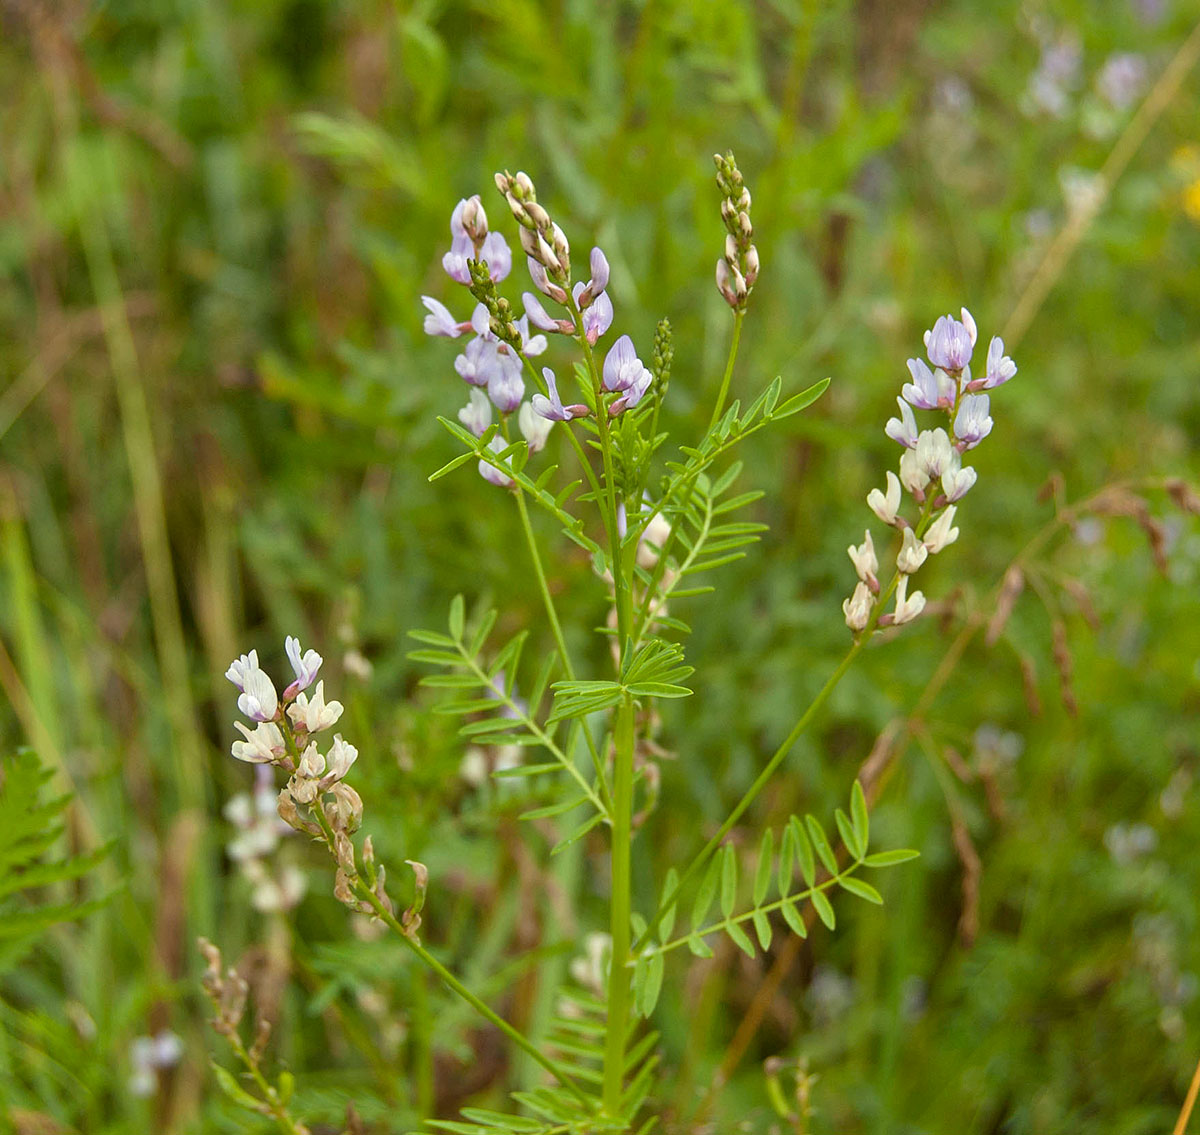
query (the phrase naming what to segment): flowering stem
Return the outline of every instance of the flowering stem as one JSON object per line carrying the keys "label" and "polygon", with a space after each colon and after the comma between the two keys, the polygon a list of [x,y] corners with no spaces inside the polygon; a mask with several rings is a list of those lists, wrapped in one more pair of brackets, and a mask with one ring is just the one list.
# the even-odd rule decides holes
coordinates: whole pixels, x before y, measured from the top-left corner
{"label": "flowering stem", "polygon": [[718,830],[681,875],[675,887],[664,899],[633,948],[635,952],[644,947],[664,914],[675,902],[687,883],[697,874],[768,782],[850,667],[868,640],[869,632],[865,631],[855,642],[755,780]]}
{"label": "flowering stem", "polygon": [[224,1033],[240,1063],[244,1066],[262,1095],[270,1116],[274,1119],[280,1130],[290,1135],[303,1135],[308,1129],[298,1125],[291,1117],[279,1094],[262,1073],[257,1061],[251,1055],[236,1031]]}
{"label": "flowering stem", "polygon": [[586,1103],[588,1097],[571,1076],[559,1068],[557,1064],[542,1053],[517,1029],[496,1013],[418,942],[414,940],[386,906],[360,878],[354,881],[356,895],[371,906],[380,920],[401,937],[407,945],[443,983],[516,1044],[579,1100]]}
{"label": "flowering stem", "polygon": [[731,381],[732,373],[739,347],[741,330],[745,315],[745,310],[739,309],[734,312],[734,321],[731,345],[723,378],[709,426],[710,430],[716,425],[724,409]]}

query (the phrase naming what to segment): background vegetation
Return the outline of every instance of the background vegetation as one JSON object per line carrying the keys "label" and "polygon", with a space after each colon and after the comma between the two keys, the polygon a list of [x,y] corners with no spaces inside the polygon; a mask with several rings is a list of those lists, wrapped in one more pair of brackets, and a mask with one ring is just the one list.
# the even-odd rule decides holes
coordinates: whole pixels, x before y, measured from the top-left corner
{"label": "background vegetation", "polygon": [[[752,189],[762,266],[733,383],[743,392],[834,379],[826,398],[743,455],[771,535],[749,559],[722,570],[720,598],[684,601],[699,691],[662,723],[661,797],[639,836],[641,904],[742,790],[848,645],[839,605],[853,578],[844,550],[870,519],[862,501],[895,457],[882,428],[924,327],[965,302],[984,329],[1001,328],[1021,373],[992,400],[997,425],[959,519],[963,535],[921,584],[940,606],[896,641],[874,643],[747,827],[799,807],[828,815],[867,759],[883,845],[920,847],[923,859],[886,874],[884,909],[845,904],[842,923],[752,962],[728,948],[710,962],[676,958],[658,1014],[667,1075],[656,1101],[668,1130],[983,1133],[1150,1133],[1170,1129],[1199,1051],[1199,538],[1185,490],[1134,489],[1197,475],[1200,416],[1200,78],[1169,69],[1200,13],[1185,0],[742,2],[550,0],[109,0],[5,0],[0,19],[0,736],[6,753],[31,745],[73,800],[60,853],[115,846],[90,883],[59,883],[54,902],[111,896],[99,910],[0,956],[0,1103],[17,1132],[244,1131],[246,1122],[215,1089],[194,938],[205,933],[243,963],[258,1001],[277,1022],[269,1062],[297,1073],[296,1113],[338,1131],[349,1098],[374,1132],[408,1131],[428,1102],[442,1115],[532,1074],[394,949],[348,923],[321,858],[290,837],[278,856],[310,875],[308,896],[288,915],[259,913],[225,847],[235,833],[220,809],[254,774],[233,759],[228,660],[253,646],[278,670],[285,632],[321,649],[383,858],[426,860],[433,880],[425,928],[442,956],[492,990],[517,979],[505,1010],[535,1025],[552,1001],[533,964],[560,971],[598,921],[606,883],[589,852],[543,876],[545,834],[515,822],[514,798],[463,778],[463,751],[404,656],[407,629],[441,625],[452,594],[501,607],[503,629],[542,624],[508,501],[469,472],[425,482],[456,450],[434,419],[464,400],[445,345],[422,336],[420,294],[448,295],[440,264],[453,202],[476,191],[501,225],[492,170],[526,168],[577,248],[604,245],[619,318],[642,346],[663,314],[675,328],[672,422],[704,426],[731,326],[711,278],[721,239],[709,154],[733,146]],[[605,616],[586,561],[563,542],[555,582],[580,634]],[[170,1029],[183,1055],[137,1083],[136,1040]],[[31,799],[30,769],[8,762],[4,822]],[[772,1082],[796,1105],[797,1079],[812,1116],[783,1121],[772,1106]]]}

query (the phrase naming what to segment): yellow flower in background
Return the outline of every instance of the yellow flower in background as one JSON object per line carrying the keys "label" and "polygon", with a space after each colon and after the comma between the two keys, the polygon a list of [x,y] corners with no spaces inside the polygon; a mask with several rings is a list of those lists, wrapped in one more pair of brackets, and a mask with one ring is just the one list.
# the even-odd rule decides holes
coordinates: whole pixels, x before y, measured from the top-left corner
{"label": "yellow flower in background", "polygon": [[1187,144],[1177,148],[1172,156],[1171,163],[1172,169],[1177,172],[1186,183],[1181,192],[1181,205],[1184,213],[1194,222],[1200,223],[1200,148],[1193,144]]}

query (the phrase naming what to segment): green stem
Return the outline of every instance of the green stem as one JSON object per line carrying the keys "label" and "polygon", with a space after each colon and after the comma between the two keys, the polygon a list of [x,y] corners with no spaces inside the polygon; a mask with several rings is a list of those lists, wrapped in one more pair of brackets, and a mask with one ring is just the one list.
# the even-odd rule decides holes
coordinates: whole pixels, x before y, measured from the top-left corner
{"label": "green stem", "polygon": [[355,890],[359,898],[368,903],[383,922],[403,939],[407,945],[444,984],[517,1045],[532,1059],[547,1071],[580,1101],[586,1103],[589,1098],[571,1076],[558,1067],[556,1063],[544,1055],[518,1030],[495,1012],[418,942],[413,940],[392,913],[361,879],[355,879]]}
{"label": "green stem", "polygon": [[[566,677],[570,680],[575,680],[575,672],[566,646],[565,639],[554,601],[550,591],[535,536],[533,532],[523,492],[518,488],[515,494],[522,527],[547,615]],[[600,794],[608,814],[612,813],[612,802],[602,759],[590,731],[583,721],[575,721],[571,731],[573,735],[582,734],[589,749],[597,775]],[[568,752],[574,752],[574,735],[567,745]]]}
{"label": "green stem", "polygon": [[741,330],[745,315],[745,310],[735,310],[734,315],[734,324],[731,344],[722,383],[709,425],[710,430],[715,426],[724,410],[739,346]]}
{"label": "green stem", "polygon": [[425,972],[418,972],[414,974],[412,1011],[413,1021],[413,1076],[415,1080],[418,1112],[423,1116],[432,1116],[434,1104],[434,1075],[432,1033],[432,1021],[430,1013],[429,996]]}
{"label": "green stem", "polygon": [[674,904],[688,882],[697,874],[771,778],[855,660],[869,638],[871,627],[867,628],[853,645],[760,773],[713,837],[709,840],[680,877],[675,887],[665,898],[633,948],[636,953],[645,946],[666,910]]}
{"label": "green stem", "polygon": [[603,1090],[604,1113],[613,1118],[618,1117],[621,1109],[630,985],[630,975],[627,968],[630,952],[632,807],[633,795],[634,704],[628,694],[617,712],[615,735],[614,811],[612,828],[610,926],[612,941],[612,957],[609,976]]}
{"label": "green stem", "polygon": [[226,1034],[235,1054],[252,1078],[280,1129],[290,1135],[299,1135],[299,1129],[281,1101],[275,1089],[263,1075],[256,1061],[252,1059],[240,1037],[236,1032]]}

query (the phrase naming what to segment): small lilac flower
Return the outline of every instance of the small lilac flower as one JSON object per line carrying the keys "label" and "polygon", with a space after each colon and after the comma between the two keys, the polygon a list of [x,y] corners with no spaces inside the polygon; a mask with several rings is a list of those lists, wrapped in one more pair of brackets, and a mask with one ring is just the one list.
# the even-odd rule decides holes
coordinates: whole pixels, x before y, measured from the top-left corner
{"label": "small lilac flower", "polygon": [[1012,359],[1004,355],[1004,345],[1001,338],[993,337],[990,343],[987,358],[986,374],[984,378],[970,383],[970,389],[992,389],[1009,381],[1017,372],[1017,368]]}
{"label": "small lilac flower", "polygon": [[[591,305],[582,311],[582,321],[584,332],[588,341],[592,346],[609,329],[613,321],[614,313],[612,303],[606,292],[601,292],[595,298]],[[576,284],[576,292],[580,286]]]}
{"label": "small lilac flower", "polygon": [[458,411],[458,420],[477,437],[481,437],[491,425],[492,419],[492,405],[488,398],[479,388],[471,389],[468,405]]}
{"label": "small lilac flower", "polygon": [[512,255],[511,250],[504,236],[498,232],[490,232],[483,242],[478,259],[487,262],[491,280],[497,284],[508,276],[512,268]]}
{"label": "small lilac flower", "polygon": [[579,284],[572,294],[581,310],[585,310],[605,291],[609,278],[609,264],[600,247],[593,247],[590,256],[590,265],[591,277],[585,285]]}
{"label": "small lilac flower", "polygon": [[1107,59],[1096,78],[1096,89],[1116,111],[1127,111],[1140,96],[1147,82],[1147,64],[1144,57],[1136,53],[1118,52]]}
{"label": "small lilac flower", "polygon": [[238,708],[246,717],[259,722],[271,721],[276,715],[278,707],[278,694],[270,677],[260,668],[248,668],[243,673],[243,691],[238,699]]}
{"label": "small lilac flower", "polygon": [[573,334],[575,330],[574,324],[568,320],[561,320],[555,319],[548,314],[538,298],[533,293],[525,292],[522,295],[525,311],[525,317],[530,324],[544,331],[566,334]]}
{"label": "small lilac flower", "polygon": [[530,453],[540,452],[545,446],[550,432],[554,425],[554,421],[537,414],[529,401],[521,404],[518,416],[518,426],[521,433],[527,442]]}
{"label": "small lilac flower", "polygon": [[503,414],[517,410],[523,397],[525,388],[519,361],[509,353],[497,354],[499,365],[488,375],[487,392],[492,402]]}
{"label": "small lilac flower", "polygon": [[987,394],[968,394],[962,398],[954,423],[954,431],[960,446],[965,450],[976,447],[993,429],[993,420],[989,414],[990,400]]}
{"label": "small lilac flower", "polygon": [[465,330],[470,330],[470,325],[457,322],[449,310],[437,300],[428,296],[422,296],[422,302],[429,312],[424,321],[424,330],[426,334],[433,336],[443,336],[457,339]]}
{"label": "small lilac flower", "polygon": [[[483,460],[478,463],[478,470],[481,476],[492,484],[502,488],[511,487],[515,482],[502,471]],[[487,446],[493,453],[498,454],[504,451],[508,447],[501,436],[495,435]]]}
{"label": "small lilac flower", "polygon": [[491,330],[491,319],[486,305],[480,301],[473,310],[470,322],[470,326],[476,335],[488,341],[496,341],[496,337]]}
{"label": "small lilac flower", "polygon": [[897,398],[897,402],[900,408],[900,418],[890,418],[885,425],[885,432],[888,437],[905,447],[910,449],[916,446],[918,442],[918,429],[912,409],[908,403],[901,398]]}
{"label": "small lilac flower", "polygon": [[549,391],[549,397],[538,393],[533,395],[531,402],[533,412],[550,421],[566,421],[585,416],[590,412],[586,405],[578,404],[564,405],[557,389],[556,377],[550,368],[543,368],[543,375]]}
{"label": "small lilac flower", "polygon": [[314,679],[323,661],[322,657],[314,650],[310,649],[302,654],[298,638],[288,635],[285,640],[285,651],[297,678],[284,691],[283,700],[288,701],[299,692],[309,687]]}
{"label": "small lilac flower", "polygon": [[643,384],[647,386],[652,376],[638,357],[630,336],[626,334],[621,336],[609,351],[603,364],[602,383],[604,389],[614,392],[628,392],[645,379]]}
{"label": "small lilac flower", "polygon": [[847,626],[854,632],[858,632],[864,629],[868,624],[874,604],[874,596],[865,582],[859,581],[852,596],[843,602],[843,610]]}
{"label": "small lilac flower", "polygon": [[468,343],[464,351],[454,361],[455,370],[469,385],[481,387],[487,386],[491,377],[501,366],[500,359],[496,343],[482,337],[477,337]]}
{"label": "small lilac flower", "polygon": [[251,650],[248,655],[244,654],[233,661],[224,676],[240,690],[244,690],[246,671],[260,669],[256,650]]}
{"label": "small lilac flower", "polygon": [[471,281],[468,260],[476,258],[475,246],[469,237],[465,233],[453,238],[451,248],[443,257],[442,264],[445,271],[450,278],[460,284],[469,285]]}
{"label": "small lilac flower", "polygon": [[868,495],[867,504],[878,518],[886,524],[891,525],[896,525],[902,495],[900,482],[895,473],[888,471],[886,475],[886,493],[878,489],[872,489]]}
{"label": "small lilac flower", "polygon": [[969,363],[977,335],[974,321],[967,309],[961,308],[962,322],[948,315],[939,318],[932,329],[925,332],[924,340],[930,362],[948,371],[959,371]]}
{"label": "small lilac flower", "polygon": [[548,346],[548,341],[544,335],[530,335],[528,317],[524,315],[514,322],[520,335],[522,352],[529,357],[535,357],[544,353]]}
{"label": "small lilac flower", "polygon": [[975,483],[977,475],[973,467],[962,467],[960,455],[955,450],[950,464],[942,476],[941,480],[942,488],[949,502],[955,502],[961,499]]}
{"label": "small lilac flower", "polygon": [[540,262],[531,256],[527,260],[527,266],[535,287],[550,298],[561,304],[565,304],[568,294],[566,290],[549,279],[546,267]]}
{"label": "small lilac flower", "polygon": [[915,408],[927,410],[952,407],[956,396],[956,388],[953,379],[940,367],[932,372],[924,360],[912,358],[906,362],[913,380],[902,387],[903,398]]}
{"label": "small lilac flower", "polygon": [[475,194],[459,201],[452,213],[450,224],[452,240],[463,238],[470,240],[487,233],[488,225],[486,214],[479,195]]}

